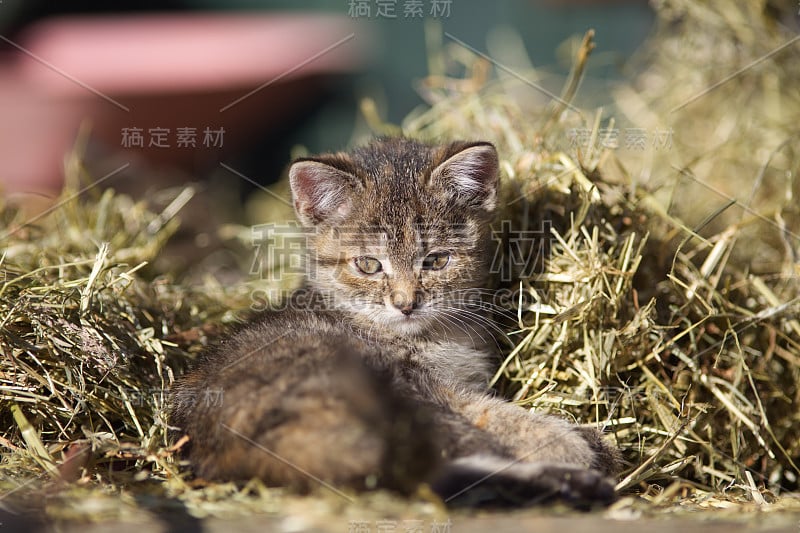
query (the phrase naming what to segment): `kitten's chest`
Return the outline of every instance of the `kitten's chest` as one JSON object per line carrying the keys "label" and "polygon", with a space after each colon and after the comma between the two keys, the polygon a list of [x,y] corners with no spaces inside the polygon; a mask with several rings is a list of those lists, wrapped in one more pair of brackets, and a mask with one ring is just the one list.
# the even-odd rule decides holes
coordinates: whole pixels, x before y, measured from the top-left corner
{"label": "kitten's chest", "polygon": [[483,391],[487,389],[490,376],[490,354],[486,351],[474,346],[470,343],[453,340],[412,340],[394,339],[383,345],[381,350],[387,363],[396,369],[404,369],[409,368],[422,370],[410,373],[419,381],[431,380],[452,389],[466,389]]}
{"label": "kitten's chest", "polygon": [[452,342],[444,341],[429,344],[419,353],[420,361],[429,367],[436,376],[451,388],[466,388],[483,392],[488,388],[488,382],[490,378],[490,367],[489,354],[474,347]]}

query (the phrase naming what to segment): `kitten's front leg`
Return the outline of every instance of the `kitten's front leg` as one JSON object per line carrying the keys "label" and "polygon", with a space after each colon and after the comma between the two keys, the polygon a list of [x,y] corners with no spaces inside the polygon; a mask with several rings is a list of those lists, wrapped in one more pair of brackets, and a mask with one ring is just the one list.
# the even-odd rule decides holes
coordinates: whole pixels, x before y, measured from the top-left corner
{"label": "kitten's front leg", "polygon": [[448,503],[475,505],[515,505],[539,503],[559,499],[580,507],[596,504],[607,504],[614,500],[614,489],[610,479],[619,469],[619,453],[603,440],[598,430],[577,426],[557,417],[530,412],[513,404],[485,395],[465,393],[453,398],[453,409],[469,420],[475,428],[493,436],[502,448],[509,450],[509,456],[468,453],[451,462],[441,470],[433,484],[434,488]]}
{"label": "kitten's front leg", "polygon": [[473,507],[487,506],[502,507],[515,507],[535,505],[561,501],[578,508],[589,508],[594,505],[608,505],[615,500],[614,486],[607,477],[598,471],[568,464],[544,462],[527,462],[494,455],[481,454],[463,457],[450,462],[440,469],[432,484],[433,489],[447,505]]}
{"label": "kitten's front leg", "polygon": [[614,475],[619,468],[619,453],[604,441],[600,433],[595,429],[578,426],[558,417],[532,412],[506,401],[486,395],[470,393],[465,395],[456,402],[454,407],[477,427],[492,434],[502,445],[511,451],[517,459],[528,462],[539,461],[569,464],[579,467],[595,469],[607,475]]}

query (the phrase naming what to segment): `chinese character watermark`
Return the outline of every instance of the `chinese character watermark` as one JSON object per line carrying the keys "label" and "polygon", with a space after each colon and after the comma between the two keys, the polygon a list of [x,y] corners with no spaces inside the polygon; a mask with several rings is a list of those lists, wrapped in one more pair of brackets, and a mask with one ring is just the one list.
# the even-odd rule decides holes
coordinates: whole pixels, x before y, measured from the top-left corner
{"label": "chinese character watermark", "polygon": [[250,270],[250,275],[257,275],[269,281],[281,281],[281,273],[301,274],[306,272],[306,263],[305,259],[311,242],[310,238],[314,235],[315,228],[304,227],[295,222],[283,224],[264,224],[253,226],[251,232],[254,255]]}
{"label": "chinese character watermark", "polygon": [[512,220],[502,220],[498,230],[493,231],[494,250],[489,272],[503,282],[508,282],[522,278],[529,278],[542,268],[549,252],[550,241],[552,237],[551,230],[552,225],[551,221],[543,221],[540,228],[522,230],[512,227]]}
{"label": "chinese character watermark", "polygon": [[429,524],[422,520],[407,519],[405,520],[390,520],[386,519],[373,521],[363,520],[350,520],[348,523],[348,533],[451,533],[452,529],[452,522],[449,518],[445,521],[432,520]]}
{"label": "chinese character watermark", "polygon": [[[656,150],[665,151],[672,148],[673,134],[672,128],[666,129],[656,129],[651,131],[641,128],[602,128],[597,131],[597,135],[594,142],[594,147],[612,150],[622,149],[630,151],[645,151],[649,146]],[[592,130],[588,128],[572,128],[567,131],[567,137],[570,148],[589,148],[592,141]]]}
{"label": "chinese character watermark", "polygon": [[447,18],[451,15],[451,10],[452,0],[431,0],[430,8],[430,14],[435,18]]}
{"label": "chinese character watermark", "polygon": [[452,0],[348,0],[347,5],[349,18],[397,19],[423,19],[426,15],[434,18],[450,18],[452,10]]}
{"label": "chinese character watermark", "polygon": [[[160,127],[144,128],[132,126],[121,128],[121,147],[126,148],[148,148],[163,149],[174,148],[189,149],[198,148],[198,127],[176,127],[174,133],[170,128]],[[204,148],[222,148],[224,144],[224,137],[225,131],[223,127],[216,128],[206,127],[201,131],[203,135],[199,143]]]}
{"label": "chinese character watermark", "polygon": [[[265,224],[254,226],[251,233],[254,255],[249,274],[260,276],[267,281],[281,281],[281,274],[305,274],[308,280],[316,280],[321,266],[333,270],[332,275],[336,276],[342,272],[335,269],[350,268],[351,260],[358,256],[368,256],[379,261],[389,257],[392,249],[399,238],[395,231],[384,228],[342,227],[336,228],[333,234],[326,236],[328,255],[319,256],[312,242],[317,234],[317,228],[301,226],[297,221],[280,224]],[[416,266],[421,267],[427,253],[443,243],[453,248],[468,248],[473,244],[469,225],[430,226],[418,223],[415,227],[416,247],[420,253]]]}
{"label": "chinese character watermark", "polygon": [[122,138],[121,145],[125,148],[144,148],[144,143],[143,128],[131,127],[131,128],[122,128]]}

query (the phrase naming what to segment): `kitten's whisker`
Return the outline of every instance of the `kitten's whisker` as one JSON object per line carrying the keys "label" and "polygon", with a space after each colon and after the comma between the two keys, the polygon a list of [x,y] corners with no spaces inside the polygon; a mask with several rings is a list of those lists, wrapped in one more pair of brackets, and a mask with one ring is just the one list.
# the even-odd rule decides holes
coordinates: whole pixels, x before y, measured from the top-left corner
{"label": "kitten's whisker", "polygon": [[466,315],[477,326],[481,326],[494,340],[499,349],[500,347],[496,337],[498,336],[492,332],[496,332],[499,336],[508,341],[509,344],[513,345],[513,343],[506,332],[492,320],[478,313],[466,309],[453,307],[440,307],[436,309],[443,313],[447,313],[458,318],[462,315]]}
{"label": "kitten's whisker", "polygon": [[517,314],[504,306],[483,298],[479,299],[461,298],[456,297],[460,294],[475,295],[482,295],[495,296],[494,292],[487,289],[482,290],[485,292],[473,292],[466,289],[462,290],[456,290],[440,295],[436,295],[432,301],[439,303],[456,301],[462,307],[468,306],[491,311],[498,315],[516,322],[517,318]]}
{"label": "kitten's whisker", "polygon": [[[490,339],[494,345],[498,350],[503,350],[499,343],[496,336],[492,334],[490,330],[484,326],[482,326],[484,330],[486,330],[487,334],[481,335],[481,339],[487,340]],[[456,317],[450,316],[450,321],[456,320]],[[463,324],[464,323],[458,320],[458,325]]]}
{"label": "kitten's whisker", "polygon": [[[463,331],[468,334],[465,328],[465,325],[467,327],[483,339],[485,336],[480,334],[473,326],[480,326],[492,337],[491,331],[486,326],[487,324],[491,324],[486,318],[474,313],[465,312],[463,309],[452,307],[437,307],[437,312],[447,317]],[[467,314],[472,320],[465,321],[461,320],[462,314]],[[470,338],[474,341],[470,334]]]}
{"label": "kitten's whisker", "polygon": [[[445,328],[442,332],[446,339],[451,340],[448,337],[451,330],[454,329],[462,331],[469,337],[472,344],[476,344],[471,334],[463,327],[463,323],[457,321],[452,317],[444,313],[442,313],[434,319],[445,327]],[[453,325],[449,327],[445,326],[445,322]]]}
{"label": "kitten's whisker", "polygon": [[487,306],[481,305],[479,303],[471,304],[471,306],[459,305],[454,305],[450,300],[436,300],[431,302],[431,306],[437,309],[446,309],[460,311],[478,318],[482,321],[485,321],[491,323],[496,326],[491,319],[478,311],[492,310],[491,308],[487,309]]}
{"label": "kitten's whisker", "polygon": [[437,316],[433,316],[433,320],[440,325],[441,329],[441,335],[446,339],[444,340],[449,340],[449,333],[453,326],[451,326],[443,319],[446,317]]}

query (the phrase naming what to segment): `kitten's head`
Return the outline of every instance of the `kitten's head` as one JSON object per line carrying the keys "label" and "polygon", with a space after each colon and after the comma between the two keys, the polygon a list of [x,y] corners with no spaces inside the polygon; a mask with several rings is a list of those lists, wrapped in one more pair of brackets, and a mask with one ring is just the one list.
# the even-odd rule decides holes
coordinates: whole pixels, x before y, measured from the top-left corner
{"label": "kitten's head", "polygon": [[308,263],[308,282],[326,296],[333,306],[350,311],[363,326],[379,326],[399,334],[422,334],[434,327],[459,328],[467,289],[482,287],[487,277],[487,246],[490,235],[489,225],[496,203],[498,180],[498,160],[495,148],[487,142],[456,142],[441,146],[429,146],[403,137],[375,141],[350,153],[337,153],[295,161],[290,170],[290,181],[297,216],[304,225],[314,227]]}

